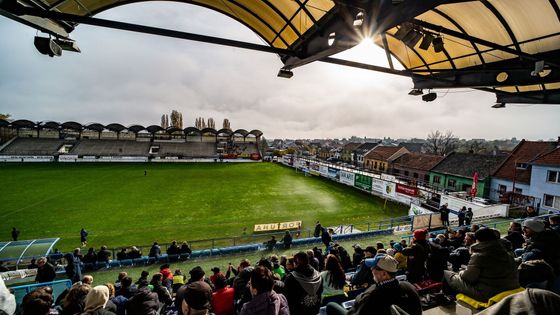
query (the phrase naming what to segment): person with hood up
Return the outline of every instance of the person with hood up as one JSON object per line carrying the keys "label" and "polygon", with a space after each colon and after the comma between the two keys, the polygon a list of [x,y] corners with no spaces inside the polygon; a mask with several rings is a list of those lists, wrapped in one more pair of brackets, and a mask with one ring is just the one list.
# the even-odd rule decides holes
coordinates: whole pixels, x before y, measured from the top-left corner
{"label": "person with hood up", "polygon": [[125,307],[127,314],[142,315],[157,315],[159,310],[162,305],[159,301],[157,293],[151,291],[147,285],[147,282],[144,282],[146,286],[140,286],[136,294],[129,299],[125,303]]}
{"label": "person with hood up", "polygon": [[249,281],[252,298],[253,297],[251,301],[244,304],[239,315],[289,315],[290,311],[287,300],[284,295],[275,293],[272,289],[274,284],[274,279],[270,270],[264,267],[258,266],[251,272],[250,283]]}
{"label": "person with hood up", "polygon": [[106,310],[104,308],[107,303],[109,299],[109,288],[104,285],[99,285],[90,290],[85,299],[85,306],[84,311],[81,315],[115,315],[114,313]]}
{"label": "person with hood up", "polygon": [[71,253],[67,253],[63,256],[66,260],[67,264],[65,268],[65,271],[68,278],[69,279],[74,283],[75,283],[81,280],[82,276],[81,269],[81,262],[79,258]]}
{"label": "person with hood up", "polygon": [[294,257],[294,262],[295,270],[286,276],[284,292],[286,292],[286,297],[288,301],[290,312],[293,315],[298,315],[317,314],[319,311],[321,303],[321,295],[323,290],[322,285],[322,279],[318,271],[312,268],[309,264],[309,258],[305,252],[299,252]]}
{"label": "person with hood up", "polygon": [[16,303],[15,296],[12,294],[10,292],[5,285],[5,284],[2,278],[0,276],[0,312],[4,312],[6,314],[10,315],[14,314],[15,310],[16,310]]}

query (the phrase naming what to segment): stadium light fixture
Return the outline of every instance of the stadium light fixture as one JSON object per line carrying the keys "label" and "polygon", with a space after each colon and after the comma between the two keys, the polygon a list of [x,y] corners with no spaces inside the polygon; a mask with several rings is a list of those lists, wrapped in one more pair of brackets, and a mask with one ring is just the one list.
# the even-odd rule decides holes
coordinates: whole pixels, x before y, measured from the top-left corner
{"label": "stadium light fixture", "polygon": [[421,89],[413,89],[407,94],[413,96],[418,96],[423,95],[423,90]]}
{"label": "stadium light fixture", "polygon": [[506,107],[506,103],[502,103],[504,102],[500,103],[497,103],[491,106],[491,108],[499,109],[500,108],[504,108]]}
{"label": "stadium light fixture", "polygon": [[79,47],[77,45],[75,41],[69,40],[58,39],[54,39],[54,42],[60,46],[63,50],[81,53],[81,51]]}
{"label": "stadium light fixture", "polygon": [[426,33],[423,38],[421,43],[419,46],[419,48],[424,50],[428,50],[432,43],[435,37],[435,36],[429,33]]}
{"label": "stadium light fixture", "polygon": [[410,23],[403,23],[394,35],[395,38],[399,40],[404,40],[407,36],[413,29],[413,25]]}
{"label": "stadium light fixture", "polygon": [[34,44],[36,48],[41,54],[48,55],[51,57],[57,56],[61,56],[62,52],[62,48],[52,39],[49,37],[43,37],[35,36],[34,40]]}
{"label": "stadium light fixture", "polygon": [[444,45],[443,38],[440,36],[436,37],[435,37],[432,42],[434,49],[435,52],[438,53],[443,51],[444,49]]}
{"label": "stadium light fixture", "polygon": [[403,41],[409,48],[413,49],[418,42],[422,39],[422,35],[419,31],[412,29],[414,30],[411,30],[403,40]]}
{"label": "stadium light fixture", "polygon": [[277,76],[280,77],[289,79],[290,78],[293,76],[293,72],[289,70],[281,68],[278,73]]}
{"label": "stadium light fixture", "polygon": [[362,26],[364,21],[365,15],[363,11],[360,11],[356,16],[353,22],[353,26],[356,27],[360,27]]}

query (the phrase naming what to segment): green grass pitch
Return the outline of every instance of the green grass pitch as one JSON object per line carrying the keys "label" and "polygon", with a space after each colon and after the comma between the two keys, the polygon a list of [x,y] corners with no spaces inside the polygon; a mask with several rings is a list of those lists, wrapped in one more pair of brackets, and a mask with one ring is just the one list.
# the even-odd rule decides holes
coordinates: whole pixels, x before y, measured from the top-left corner
{"label": "green grass pitch", "polygon": [[315,177],[306,177],[290,168],[270,163],[232,163],[130,164],[102,163],[88,164],[41,163],[37,164],[0,164],[0,240],[9,240],[12,225],[21,230],[20,239],[60,237],[58,248],[65,251],[79,246],[79,229],[84,226],[89,232],[89,246],[97,248],[102,245],[113,247],[151,244],[154,240],[164,244],[175,239],[179,241],[240,236],[245,228],[250,235],[254,224],[302,220],[304,229],[313,229],[316,219],[324,225],[365,222],[406,215],[406,207],[389,203],[384,208],[384,200],[332,181]]}

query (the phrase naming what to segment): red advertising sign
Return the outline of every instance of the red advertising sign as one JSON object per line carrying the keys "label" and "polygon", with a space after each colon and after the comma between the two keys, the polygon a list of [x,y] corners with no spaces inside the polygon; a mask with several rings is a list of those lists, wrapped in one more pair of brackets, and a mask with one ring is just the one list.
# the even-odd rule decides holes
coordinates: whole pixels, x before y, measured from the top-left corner
{"label": "red advertising sign", "polygon": [[412,196],[416,196],[417,194],[417,188],[407,186],[400,184],[396,184],[396,192],[399,193],[406,195]]}

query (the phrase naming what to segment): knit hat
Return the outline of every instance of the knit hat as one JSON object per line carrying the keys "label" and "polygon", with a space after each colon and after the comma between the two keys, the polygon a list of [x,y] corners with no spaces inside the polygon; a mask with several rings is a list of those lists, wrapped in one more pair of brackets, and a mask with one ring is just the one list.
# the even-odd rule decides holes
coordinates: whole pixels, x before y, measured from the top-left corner
{"label": "knit hat", "polygon": [[84,313],[88,314],[92,313],[96,310],[105,307],[109,298],[109,288],[104,285],[99,285],[90,290],[85,299],[85,306]]}
{"label": "knit hat", "polygon": [[426,239],[427,231],[426,229],[418,229],[413,232],[413,238],[416,240],[424,240]]}
{"label": "knit hat", "polygon": [[205,274],[204,270],[199,266],[195,267],[190,271],[189,272],[192,281],[197,281],[203,278]]}
{"label": "knit hat", "polygon": [[184,295],[184,299],[187,304],[193,309],[197,310],[201,310],[210,309],[210,303],[212,295],[212,290],[210,286],[206,283],[202,281],[196,281],[187,285]]}
{"label": "knit hat", "polygon": [[401,252],[403,250],[403,246],[399,243],[395,243],[393,246],[393,247],[397,252]]}
{"label": "knit hat", "polygon": [[521,226],[526,227],[536,233],[543,232],[545,229],[545,224],[543,221],[536,219],[526,219]]}
{"label": "knit hat", "polygon": [[374,255],[377,253],[377,249],[375,247],[371,246],[367,246],[364,251],[367,252],[369,252]]}
{"label": "knit hat", "polygon": [[369,258],[365,260],[365,265],[370,268],[378,267],[379,268],[392,273],[399,271],[397,267],[399,262],[389,255],[384,255],[380,254],[373,258]]}

